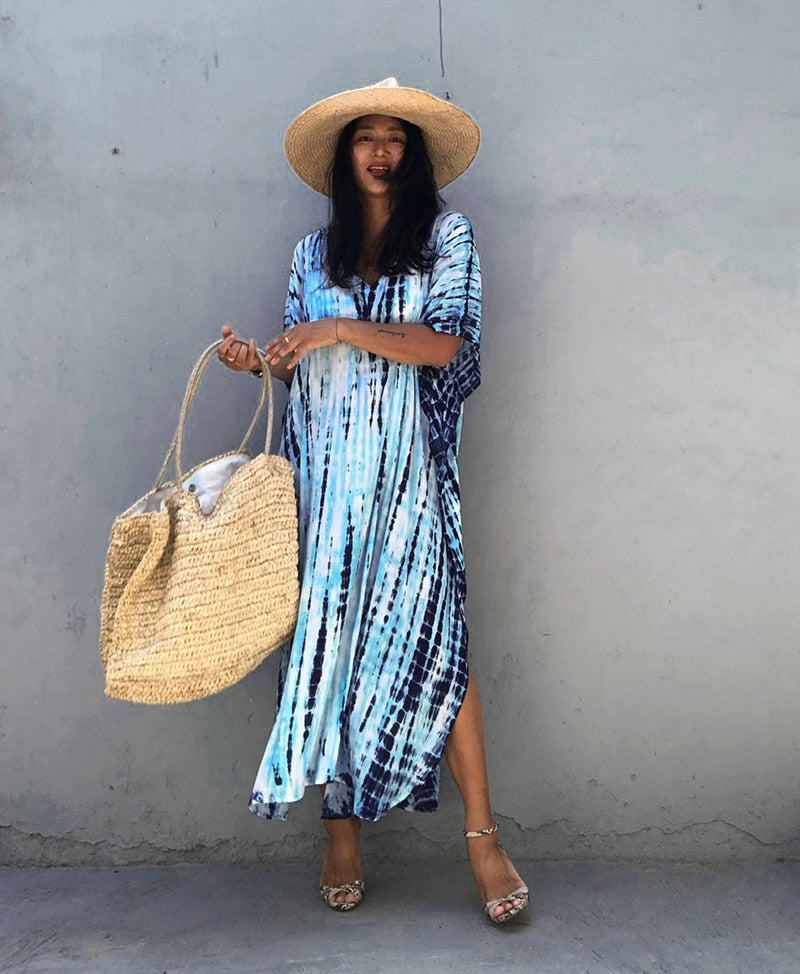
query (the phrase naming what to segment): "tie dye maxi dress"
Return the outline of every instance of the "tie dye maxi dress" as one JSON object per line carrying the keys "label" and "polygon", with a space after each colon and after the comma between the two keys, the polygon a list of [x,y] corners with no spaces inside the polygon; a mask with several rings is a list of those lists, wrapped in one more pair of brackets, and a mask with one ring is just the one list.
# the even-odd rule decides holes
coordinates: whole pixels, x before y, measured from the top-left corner
{"label": "tie dye maxi dress", "polygon": [[326,287],[321,260],[325,231],[304,237],[295,250],[286,307],[285,325],[338,316],[388,323],[424,321],[437,331],[462,336],[456,359],[444,368],[403,365],[340,342],[305,355],[297,367],[285,418],[282,450],[295,467],[299,498],[301,597],[296,633],[282,655],[275,723],[255,782],[249,808],[259,816],[283,819],[308,785],[327,783],[322,818],[380,819],[392,807],[433,812],[438,804],[438,765],[467,684],[467,633],[464,616],[465,583],[456,454],[463,400],[479,385],[480,271],[469,222],[461,214],[449,212],[438,216],[431,237],[437,260],[431,272],[385,276],[372,286],[356,278],[351,288]]}

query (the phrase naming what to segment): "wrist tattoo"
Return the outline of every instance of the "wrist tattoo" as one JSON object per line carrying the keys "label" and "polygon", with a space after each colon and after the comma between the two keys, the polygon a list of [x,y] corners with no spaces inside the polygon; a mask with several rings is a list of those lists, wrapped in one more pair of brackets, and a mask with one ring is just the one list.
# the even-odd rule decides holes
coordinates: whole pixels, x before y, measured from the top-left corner
{"label": "wrist tattoo", "polygon": [[386,328],[378,328],[377,331],[380,334],[385,334],[401,338],[406,338],[407,333],[403,331],[399,331]]}

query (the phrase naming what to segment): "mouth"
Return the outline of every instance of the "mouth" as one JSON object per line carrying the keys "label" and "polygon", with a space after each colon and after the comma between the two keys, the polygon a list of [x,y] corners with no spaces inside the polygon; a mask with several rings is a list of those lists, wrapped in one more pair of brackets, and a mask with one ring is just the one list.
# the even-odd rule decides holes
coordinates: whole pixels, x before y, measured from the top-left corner
{"label": "mouth", "polygon": [[390,170],[388,166],[375,165],[367,167],[367,171],[374,177],[379,178],[385,178],[389,176]]}

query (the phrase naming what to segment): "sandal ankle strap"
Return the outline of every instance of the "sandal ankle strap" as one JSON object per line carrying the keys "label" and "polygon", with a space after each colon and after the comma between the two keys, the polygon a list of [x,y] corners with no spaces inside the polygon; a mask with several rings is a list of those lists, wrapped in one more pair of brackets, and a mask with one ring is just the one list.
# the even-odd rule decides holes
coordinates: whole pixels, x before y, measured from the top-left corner
{"label": "sandal ankle strap", "polygon": [[499,824],[495,822],[491,827],[484,829],[472,831],[464,831],[465,838],[474,838],[491,835],[499,831]]}

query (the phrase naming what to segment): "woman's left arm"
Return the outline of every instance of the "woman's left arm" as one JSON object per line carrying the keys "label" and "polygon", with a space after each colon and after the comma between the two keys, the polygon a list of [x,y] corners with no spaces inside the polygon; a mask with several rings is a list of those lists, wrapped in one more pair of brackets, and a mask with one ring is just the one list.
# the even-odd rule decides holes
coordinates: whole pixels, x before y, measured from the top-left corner
{"label": "woman's left arm", "polygon": [[340,341],[391,360],[407,364],[444,367],[456,356],[461,340],[460,336],[439,332],[421,322],[382,323],[338,317],[297,324],[268,343],[265,352],[266,361],[271,364],[281,361],[290,369],[295,367],[304,354],[314,349],[334,344]]}

